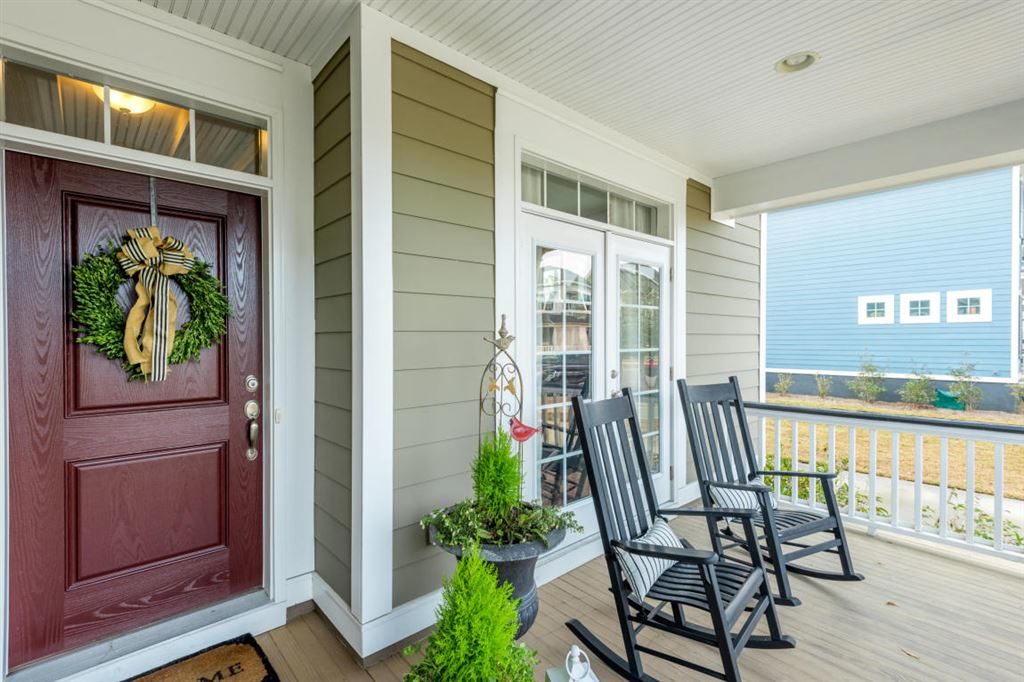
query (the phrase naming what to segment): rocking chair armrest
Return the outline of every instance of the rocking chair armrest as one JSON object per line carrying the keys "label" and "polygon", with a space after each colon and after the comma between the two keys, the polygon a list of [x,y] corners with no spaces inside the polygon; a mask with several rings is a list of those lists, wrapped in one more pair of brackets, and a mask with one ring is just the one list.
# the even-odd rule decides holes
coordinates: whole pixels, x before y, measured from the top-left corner
{"label": "rocking chair armrest", "polygon": [[669,509],[659,509],[658,514],[664,515],[717,517],[726,516],[738,518],[747,517],[753,518],[759,513],[758,510],[746,508],[734,508],[716,507],[714,508],[691,508]]}
{"label": "rocking chair armrest", "polygon": [[710,487],[714,487],[726,489],[743,490],[757,493],[766,492],[771,492],[771,490],[768,486],[758,483],[745,484],[712,482],[708,482],[706,485]]}
{"label": "rocking chair armrest", "polygon": [[756,475],[783,476],[791,476],[807,478],[815,478],[823,480],[835,479],[839,474],[832,472],[791,471],[757,471]]}
{"label": "rocking chair armrest", "polygon": [[629,553],[658,558],[690,564],[713,564],[718,562],[718,555],[713,551],[673,547],[650,544],[634,541],[627,541],[611,540],[612,547],[621,549]]}

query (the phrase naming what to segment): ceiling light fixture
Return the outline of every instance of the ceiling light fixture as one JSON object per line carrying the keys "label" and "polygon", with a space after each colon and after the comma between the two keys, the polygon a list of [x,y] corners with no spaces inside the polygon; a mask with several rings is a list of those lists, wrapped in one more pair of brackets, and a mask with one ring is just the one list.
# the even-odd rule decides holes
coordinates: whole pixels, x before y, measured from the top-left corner
{"label": "ceiling light fixture", "polygon": [[[128,114],[141,114],[153,109],[156,103],[155,101],[136,95],[119,91],[112,88],[110,90],[110,105],[112,110]],[[104,87],[99,85],[93,85],[93,91],[99,99],[104,100]]]}
{"label": "ceiling light fixture", "polygon": [[819,53],[812,51],[801,51],[786,56],[775,63],[775,70],[780,73],[792,73],[804,70],[818,62],[821,58]]}

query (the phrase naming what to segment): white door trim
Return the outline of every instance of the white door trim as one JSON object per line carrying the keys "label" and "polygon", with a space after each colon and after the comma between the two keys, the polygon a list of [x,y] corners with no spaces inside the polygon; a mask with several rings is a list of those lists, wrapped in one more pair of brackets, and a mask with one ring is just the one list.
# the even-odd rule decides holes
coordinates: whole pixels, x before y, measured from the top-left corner
{"label": "white door trim", "polygon": [[[243,186],[230,177],[233,173],[190,176],[179,172],[169,173],[149,159],[131,158],[142,152],[119,155],[116,150],[100,155],[91,150],[75,149],[73,143],[52,144],[42,132],[0,123],[0,237],[0,263],[6,263],[6,203],[5,164],[7,151],[26,153],[199,184],[256,193],[261,198],[262,218],[263,288],[264,344],[262,377],[271,377],[270,381],[263,381],[263,395],[268,405],[278,405],[274,367],[274,279],[271,264],[274,259],[268,237],[270,232],[268,209],[273,189],[258,181]],[[247,616],[251,616],[253,625],[266,622],[277,610],[281,624],[288,604],[279,598],[287,590],[278,588],[273,579],[280,563],[276,561],[273,522],[283,503],[273,491],[279,439],[273,418],[265,421],[264,476],[264,590],[270,602],[223,621],[224,628],[210,627],[209,632],[234,631],[232,626],[248,623]],[[148,667],[134,668],[133,661],[143,666],[154,667],[166,649],[166,660],[173,660],[181,642],[194,640],[189,631],[168,633],[168,641],[125,655],[125,661],[109,660],[88,671],[90,676],[101,670],[130,670],[121,677],[145,671]],[[0,398],[3,414],[0,448],[0,488],[4,496],[2,516],[4,543],[9,535],[8,489],[9,481],[8,421],[7,324],[0,325],[0,357],[5,358]],[[10,559],[5,544],[0,552],[4,570],[3,597],[3,672],[7,672],[8,594],[9,584],[6,577]],[[0,278],[0,320],[6,320],[7,281],[5,276]],[[135,630],[113,638],[108,648],[112,652],[118,650],[117,639],[131,639]],[[77,650],[70,650],[57,656],[73,660]],[[219,605],[214,604],[202,610],[216,611]]]}

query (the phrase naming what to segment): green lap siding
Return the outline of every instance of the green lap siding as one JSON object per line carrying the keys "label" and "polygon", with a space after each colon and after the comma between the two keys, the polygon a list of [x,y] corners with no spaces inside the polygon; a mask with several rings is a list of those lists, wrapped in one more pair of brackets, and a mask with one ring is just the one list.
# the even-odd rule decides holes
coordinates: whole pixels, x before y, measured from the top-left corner
{"label": "green lap siding", "polygon": [[[738,375],[745,400],[756,400],[759,394],[760,372],[759,316],[760,312],[760,216],[739,219],[733,228],[710,219],[710,190],[704,185],[690,180],[687,189],[687,380],[695,384],[724,382],[732,375]],[[688,469],[688,480],[694,480],[694,471],[692,465]]]}
{"label": "green lap siding", "polygon": [[392,60],[394,313],[394,410],[395,484],[393,601],[395,607],[438,588],[455,563],[449,556],[428,545],[417,520],[436,507],[450,504],[470,494],[469,465],[475,453],[478,426],[477,397],[479,376],[490,355],[482,337],[494,332],[494,88],[400,43],[394,43]]}
{"label": "green lap siding", "polygon": [[346,43],[314,80],[314,186],[316,337],[315,348],[315,483],[314,487],[315,565],[317,573],[347,603],[351,597],[352,418],[351,183],[349,53]]}

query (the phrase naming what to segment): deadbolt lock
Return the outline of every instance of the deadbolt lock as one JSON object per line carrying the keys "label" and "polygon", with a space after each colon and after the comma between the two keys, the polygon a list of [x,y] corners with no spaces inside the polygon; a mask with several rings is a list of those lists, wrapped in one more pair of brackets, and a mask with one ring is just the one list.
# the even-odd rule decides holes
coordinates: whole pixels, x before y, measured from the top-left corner
{"label": "deadbolt lock", "polygon": [[251,393],[255,393],[259,387],[259,382],[256,376],[249,374],[245,379],[244,384],[247,391]]}

